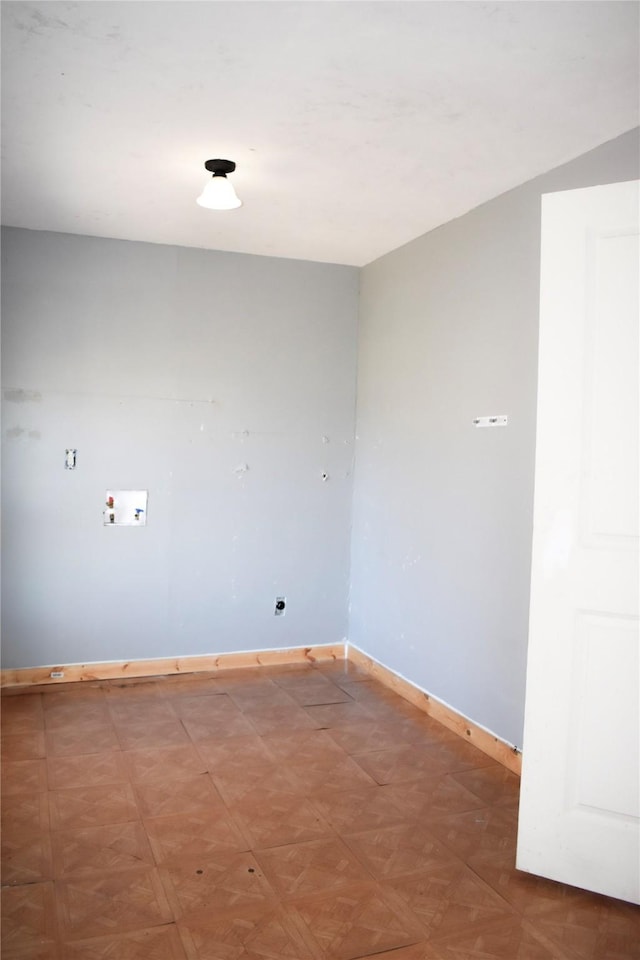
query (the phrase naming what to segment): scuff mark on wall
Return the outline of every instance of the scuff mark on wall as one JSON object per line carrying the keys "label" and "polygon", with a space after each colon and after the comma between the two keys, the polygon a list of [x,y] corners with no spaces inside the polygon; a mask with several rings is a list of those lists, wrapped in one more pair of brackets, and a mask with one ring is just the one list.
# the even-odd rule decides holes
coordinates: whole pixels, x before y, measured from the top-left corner
{"label": "scuff mark on wall", "polygon": [[249,465],[245,463],[237,466],[234,471],[235,475],[240,479],[244,477],[249,470]]}
{"label": "scuff mark on wall", "polygon": [[41,431],[33,429],[28,431],[25,428],[18,426],[6,429],[6,436],[8,440],[14,440],[22,437],[24,440],[28,439],[37,440],[41,439]]}
{"label": "scuff mark on wall", "polygon": [[4,391],[4,399],[8,402],[17,403],[42,402],[42,395],[40,392],[36,391],[20,389],[8,389]]}
{"label": "scuff mark on wall", "polygon": [[[49,395],[56,398],[103,399],[117,401],[120,406],[129,401],[159,402],[175,404],[187,404],[192,407],[203,405],[207,407],[216,406],[220,403],[213,398],[167,396],[160,394],[119,394],[115,396],[109,393],[101,392],[56,390],[49,391]],[[44,399],[40,392],[34,390],[12,389],[5,389],[4,394],[4,399],[11,402],[40,402]]]}

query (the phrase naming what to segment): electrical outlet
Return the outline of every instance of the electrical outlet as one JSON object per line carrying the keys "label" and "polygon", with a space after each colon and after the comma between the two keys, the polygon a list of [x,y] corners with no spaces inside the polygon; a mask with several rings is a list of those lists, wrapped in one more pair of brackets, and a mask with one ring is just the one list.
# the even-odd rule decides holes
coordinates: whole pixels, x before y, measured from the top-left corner
{"label": "electrical outlet", "polygon": [[286,598],[281,596],[275,598],[275,605],[274,614],[277,616],[281,616],[285,615],[286,605]]}

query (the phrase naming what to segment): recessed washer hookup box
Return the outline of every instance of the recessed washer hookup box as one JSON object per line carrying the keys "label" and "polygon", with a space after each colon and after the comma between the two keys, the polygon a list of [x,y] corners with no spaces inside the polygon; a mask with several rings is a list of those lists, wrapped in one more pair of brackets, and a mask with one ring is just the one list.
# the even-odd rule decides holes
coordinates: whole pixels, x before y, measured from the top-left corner
{"label": "recessed washer hookup box", "polygon": [[105,506],[103,514],[105,526],[145,526],[147,521],[147,513],[148,491],[144,490],[107,490],[105,500]]}

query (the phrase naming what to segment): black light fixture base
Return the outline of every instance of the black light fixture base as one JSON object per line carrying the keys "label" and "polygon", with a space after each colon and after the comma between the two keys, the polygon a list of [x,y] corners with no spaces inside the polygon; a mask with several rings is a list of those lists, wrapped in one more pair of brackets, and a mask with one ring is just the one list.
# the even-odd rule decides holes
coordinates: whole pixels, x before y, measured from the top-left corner
{"label": "black light fixture base", "polygon": [[233,172],[236,168],[235,162],[224,159],[209,159],[204,165],[206,170],[214,175],[223,176]]}

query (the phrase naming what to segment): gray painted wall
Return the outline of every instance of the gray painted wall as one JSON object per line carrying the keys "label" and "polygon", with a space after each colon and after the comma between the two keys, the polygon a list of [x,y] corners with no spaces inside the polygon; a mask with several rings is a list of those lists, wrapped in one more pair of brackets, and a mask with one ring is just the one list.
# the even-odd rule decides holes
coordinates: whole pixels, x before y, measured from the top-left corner
{"label": "gray painted wall", "polygon": [[[354,268],[11,229],[3,230],[3,667],[163,657],[336,642],[346,637],[354,423],[358,271]],[[103,500],[108,489],[149,489],[148,526],[140,529],[102,527]],[[273,617],[274,597],[283,593],[289,599],[285,617]],[[63,469],[66,447],[78,448],[76,471]]]}
{"label": "gray painted wall", "polygon": [[[638,131],[634,131],[488,203],[367,266],[362,272],[359,346],[357,444],[352,547],[351,642],[477,722],[514,744],[522,744],[534,472],[539,280],[540,194],[638,177]],[[509,427],[490,430],[472,427],[474,416],[508,413]]]}
{"label": "gray painted wall", "polygon": [[[3,556],[3,667],[162,657],[342,641],[347,632],[358,282],[355,268],[7,229],[3,231]],[[350,641],[512,743],[521,744],[528,610],[535,432],[540,193],[638,176],[637,130],[504,195],[364,268],[361,277],[357,466],[353,510]],[[149,526],[140,530],[102,528],[103,499],[107,488],[149,488]],[[508,413],[509,428],[478,431],[470,425],[474,415]],[[63,470],[64,448],[78,448],[77,471]],[[289,597],[286,617],[273,617],[273,600],[280,593]]]}

